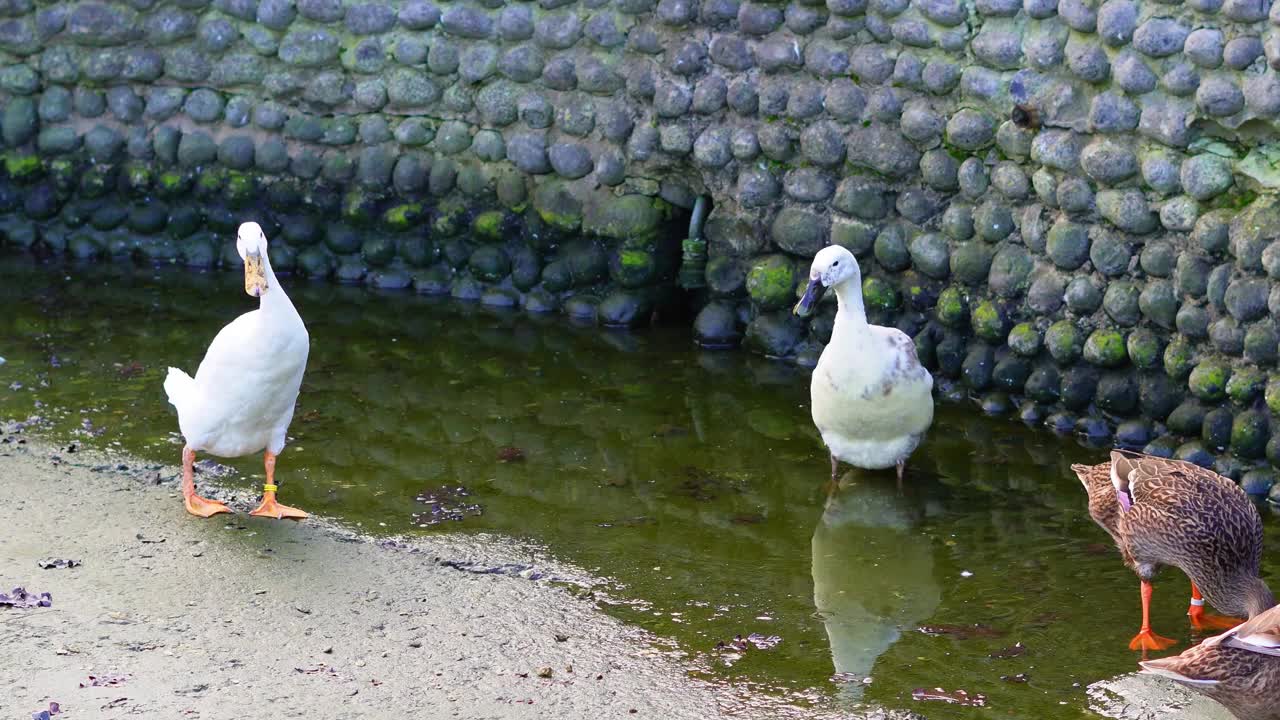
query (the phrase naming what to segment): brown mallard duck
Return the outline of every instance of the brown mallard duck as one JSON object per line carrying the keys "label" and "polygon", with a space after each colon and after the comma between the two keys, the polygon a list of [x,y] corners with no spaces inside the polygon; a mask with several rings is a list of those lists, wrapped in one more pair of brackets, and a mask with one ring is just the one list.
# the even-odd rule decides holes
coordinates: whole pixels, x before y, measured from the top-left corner
{"label": "brown mallard duck", "polygon": [[1255,616],[1276,605],[1272,593],[1259,576],[1263,541],[1262,519],[1245,492],[1233,481],[1192,463],[1115,450],[1109,462],[1091,466],[1077,464],[1072,467],[1089,494],[1089,511],[1094,521],[1113,537],[1127,565],[1140,577],[1143,614],[1141,630],[1129,644],[1132,650],[1164,650],[1175,642],[1155,634],[1150,628],[1149,611],[1153,579],[1161,564],[1180,568],[1192,581],[1192,598],[1188,613],[1195,628],[1227,629],[1243,621],[1204,613],[1205,600],[1222,612],[1245,617]]}
{"label": "brown mallard duck", "polygon": [[1144,673],[1165,677],[1191,688],[1219,702],[1240,720],[1280,720],[1280,633],[1280,607],[1275,607],[1225,633],[1208,639],[1176,656],[1140,662]]}

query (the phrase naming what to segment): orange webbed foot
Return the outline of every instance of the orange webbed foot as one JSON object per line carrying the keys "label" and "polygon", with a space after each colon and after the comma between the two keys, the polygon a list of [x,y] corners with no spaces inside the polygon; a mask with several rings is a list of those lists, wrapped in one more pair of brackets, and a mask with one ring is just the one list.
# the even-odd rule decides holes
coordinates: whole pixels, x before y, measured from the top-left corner
{"label": "orange webbed foot", "polygon": [[191,514],[203,518],[207,518],[217,514],[226,513],[231,513],[231,510],[224,504],[218,501],[206,499],[194,494],[191,494],[184,497],[184,504],[187,511]]}
{"label": "orange webbed foot", "polygon": [[1205,612],[1202,606],[1192,605],[1188,612],[1192,627],[1197,630],[1230,630],[1245,621],[1235,618],[1210,614]]}
{"label": "orange webbed foot", "polygon": [[1135,651],[1139,650],[1146,651],[1160,651],[1168,649],[1176,644],[1175,640],[1157,635],[1148,628],[1141,631],[1133,638],[1129,644],[1129,649]]}
{"label": "orange webbed foot", "polygon": [[265,517],[276,519],[286,519],[301,520],[309,517],[308,513],[296,508],[280,504],[276,500],[273,493],[266,493],[258,508],[251,512],[250,516]]}

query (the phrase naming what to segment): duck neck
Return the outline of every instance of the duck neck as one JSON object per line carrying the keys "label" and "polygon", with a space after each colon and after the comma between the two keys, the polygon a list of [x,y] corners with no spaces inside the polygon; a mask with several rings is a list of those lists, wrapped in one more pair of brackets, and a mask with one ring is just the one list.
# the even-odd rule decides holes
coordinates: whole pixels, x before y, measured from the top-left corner
{"label": "duck neck", "polygon": [[296,315],[296,310],[278,280],[271,265],[270,259],[265,251],[262,255],[264,273],[267,283],[268,290],[260,298],[260,310],[273,314]]}
{"label": "duck neck", "polygon": [[1252,618],[1270,609],[1276,605],[1275,597],[1262,579],[1257,577],[1250,577],[1245,590],[1244,602],[1248,618]]}
{"label": "duck neck", "polygon": [[844,281],[834,286],[838,307],[833,333],[838,332],[842,333],[859,334],[866,331],[868,326],[860,284],[850,281]]}

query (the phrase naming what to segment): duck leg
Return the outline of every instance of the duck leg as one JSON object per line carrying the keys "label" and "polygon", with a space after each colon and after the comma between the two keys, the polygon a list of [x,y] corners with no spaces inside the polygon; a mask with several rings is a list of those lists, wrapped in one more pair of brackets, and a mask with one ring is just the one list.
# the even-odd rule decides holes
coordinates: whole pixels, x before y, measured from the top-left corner
{"label": "duck leg", "polygon": [[1244,621],[1234,618],[1214,615],[1206,613],[1204,609],[1205,602],[1196,584],[1192,582],[1192,595],[1188,612],[1192,627],[1198,630],[1228,630],[1242,623]]}
{"label": "duck leg", "polygon": [[1176,644],[1174,640],[1156,635],[1150,628],[1149,612],[1150,602],[1153,591],[1152,584],[1148,580],[1142,579],[1141,584],[1142,612],[1142,623],[1140,631],[1132,640],[1129,645],[1130,650],[1164,650]]}
{"label": "duck leg", "polygon": [[208,517],[222,513],[231,513],[230,509],[224,504],[220,502],[203,498],[195,494],[194,477],[194,471],[195,451],[187,445],[183,450],[183,472],[182,491],[186,510],[191,514],[201,517]]}
{"label": "duck leg", "polygon": [[900,496],[903,492],[903,481],[905,466],[905,459],[896,463],[897,487]]}
{"label": "duck leg", "polygon": [[832,496],[838,487],[838,471],[839,461],[833,454],[830,455],[831,467],[831,475],[829,481],[824,484],[824,489],[828,498]]}
{"label": "duck leg", "polygon": [[276,500],[276,494],[278,487],[274,481],[274,473],[276,461],[276,455],[268,450],[264,456],[266,479],[262,501],[258,508],[251,512],[252,516],[267,517],[278,519],[293,519],[300,520],[308,517],[308,513],[295,508],[279,504]]}

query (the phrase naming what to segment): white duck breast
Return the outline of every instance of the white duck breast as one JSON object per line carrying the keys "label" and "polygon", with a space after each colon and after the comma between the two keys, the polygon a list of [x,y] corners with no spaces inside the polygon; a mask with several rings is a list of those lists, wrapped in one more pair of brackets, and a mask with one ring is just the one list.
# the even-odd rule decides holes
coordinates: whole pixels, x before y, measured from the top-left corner
{"label": "white duck breast", "polygon": [[812,418],[833,458],[867,470],[901,466],[918,446],[933,419],[932,376],[918,361],[913,341],[898,329],[871,325],[866,318],[861,291],[861,278],[855,257],[844,248],[833,245],[819,252],[813,262],[809,289],[797,309],[798,314],[810,310],[823,286],[835,288],[838,304],[832,335],[814,370],[811,382]]}

